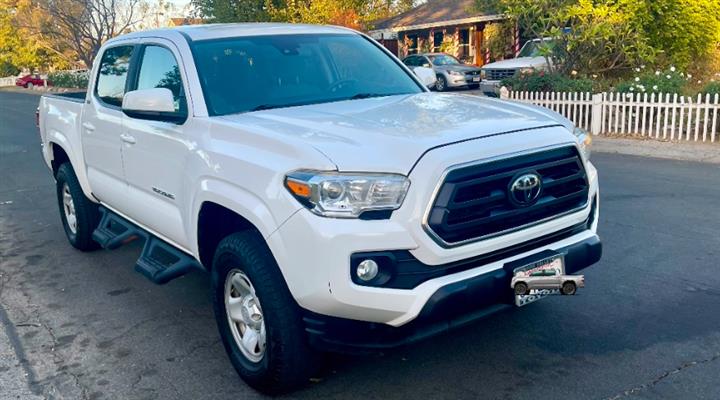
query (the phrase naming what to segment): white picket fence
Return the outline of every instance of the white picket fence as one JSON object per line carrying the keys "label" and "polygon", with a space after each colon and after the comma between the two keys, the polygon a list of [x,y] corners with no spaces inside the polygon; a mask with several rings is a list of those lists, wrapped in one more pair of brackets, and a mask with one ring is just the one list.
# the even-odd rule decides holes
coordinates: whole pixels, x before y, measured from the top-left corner
{"label": "white picket fence", "polygon": [[14,86],[16,81],[17,77],[2,77],[4,78],[0,78],[0,87],[10,86]]}
{"label": "white picket fence", "polygon": [[507,99],[546,107],[563,115],[578,126],[591,132],[595,135],[635,135],[667,140],[702,141],[715,142],[716,138],[720,140],[718,115],[720,108],[720,96],[700,95],[694,98],[682,96],[676,94],[604,93],[595,94],[587,93],[535,92],[512,91],[502,88],[501,97]]}

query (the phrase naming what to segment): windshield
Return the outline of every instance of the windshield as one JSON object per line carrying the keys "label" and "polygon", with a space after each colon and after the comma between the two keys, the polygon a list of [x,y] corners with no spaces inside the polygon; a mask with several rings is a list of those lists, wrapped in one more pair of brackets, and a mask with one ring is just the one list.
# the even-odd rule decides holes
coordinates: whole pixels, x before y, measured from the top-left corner
{"label": "windshield", "polygon": [[282,35],[243,37],[194,42],[193,54],[210,115],[224,115],[252,111],[363,98],[418,93],[424,91],[416,81],[389,56],[363,37],[355,34],[319,34],[315,35]]}
{"label": "windshield", "polygon": [[435,56],[428,56],[434,65],[438,66],[447,65],[453,65],[460,64],[459,60],[449,55],[437,55]]}
{"label": "windshield", "polygon": [[517,58],[524,57],[539,57],[543,56],[542,51],[544,49],[548,49],[551,53],[555,45],[555,41],[547,39],[549,40],[538,41],[530,41],[525,44],[520,51]]}

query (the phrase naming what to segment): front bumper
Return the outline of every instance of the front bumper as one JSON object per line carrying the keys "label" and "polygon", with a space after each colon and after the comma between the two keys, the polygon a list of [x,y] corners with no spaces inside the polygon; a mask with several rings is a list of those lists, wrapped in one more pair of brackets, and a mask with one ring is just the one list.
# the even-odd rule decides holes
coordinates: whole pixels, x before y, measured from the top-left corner
{"label": "front bumper", "polygon": [[474,85],[482,85],[482,80],[476,81],[473,80],[473,76],[469,75],[446,75],[447,79],[447,83],[448,87],[464,87]]}
{"label": "front bumper", "polygon": [[[393,327],[388,325],[326,316],[305,310],[304,321],[311,345],[319,349],[327,351],[358,353],[384,349],[409,344],[452,329],[462,326],[514,305],[514,295],[510,287],[513,270],[518,264],[527,264],[545,256],[538,253],[505,264],[502,268],[440,287],[428,300],[416,319],[400,327]],[[564,254],[566,274],[573,274],[599,261],[602,253],[602,246],[598,236],[594,235],[576,243],[555,250]]]}
{"label": "front bumper", "polygon": [[[265,238],[280,268],[292,295],[301,308],[314,313],[333,317],[384,324],[397,327],[410,323],[419,316],[429,299],[442,287],[502,269],[504,264],[546,250],[556,250],[570,246],[595,236],[599,206],[594,208],[590,205],[599,198],[597,172],[590,162],[586,166],[590,187],[587,207],[575,213],[558,217],[547,222],[504,235],[452,248],[444,248],[438,245],[423,228],[423,217],[445,172],[436,165],[457,165],[469,159],[485,159],[499,153],[504,154],[521,146],[531,149],[541,148],[557,128],[537,130],[536,135],[510,134],[503,136],[508,140],[493,142],[502,148],[458,145],[444,152],[436,151],[428,153],[411,174],[412,183],[403,205],[386,220],[337,219],[320,217],[305,209],[300,209],[271,234]],[[410,267],[442,272],[405,285],[393,285],[389,287],[369,287],[352,282],[351,259],[354,254],[370,252],[399,252],[409,253],[417,262],[406,264]],[[553,236],[557,233],[584,224],[583,228],[568,235]],[[460,266],[449,268],[443,267],[456,264]],[[514,135],[523,142],[513,140]]]}

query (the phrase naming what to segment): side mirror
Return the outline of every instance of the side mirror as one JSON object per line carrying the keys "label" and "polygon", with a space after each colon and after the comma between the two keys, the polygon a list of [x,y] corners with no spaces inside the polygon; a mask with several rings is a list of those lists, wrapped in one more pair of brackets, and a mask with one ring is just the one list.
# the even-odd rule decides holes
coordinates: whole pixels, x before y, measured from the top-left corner
{"label": "side mirror", "polygon": [[424,67],[416,67],[412,70],[415,74],[426,87],[430,88],[434,86],[437,80],[436,74],[433,69]]}
{"label": "side mirror", "polygon": [[144,89],[127,92],[123,97],[122,108],[123,113],[132,118],[180,123],[184,122],[187,118],[187,113],[184,113],[175,111],[175,103],[172,92],[166,88],[154,88],[150,89]]}

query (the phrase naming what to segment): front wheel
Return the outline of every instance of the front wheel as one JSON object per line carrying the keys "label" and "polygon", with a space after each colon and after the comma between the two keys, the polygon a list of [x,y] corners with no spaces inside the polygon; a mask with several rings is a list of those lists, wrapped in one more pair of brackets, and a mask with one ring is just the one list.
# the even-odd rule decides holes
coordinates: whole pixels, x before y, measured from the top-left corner
{"label": "front wheel", "polygon": [[213,303],[215,314],[222,341],[230,360],[238,373],[247,384],[259,391],[270,394],[278,394],[298,388],[307,382],[317,366],[317,355],[309,346],[298,306],[295,302],[268,247],[259,235],[253,232],[240,232],[231,235],[222,240],[216,251],[212,268]]}
{"label": "front wheel", "polygon": [[447,79],[442,75],[438,75],[437,77],[436,86],[436,90],[439,92],[443,92],[447,90],[448,89],[447,84]]}
{"label": "front wheel", "polygon": [[529,292],[527,283],[521,282],[517,282],[514,288],[514,291],[516,295],[525,295]]}
{"label": "front wheel", "polygon": [[92,233],[97,228],[100,217],[97,205],[88,199],[84,194],[72,167],[69,163],[64,163],[59,168],[56,175],[56,192],[62,224],[68,240],[72,246],[82,251],[90,251],[100,248],[99,244],[92,239]]}

